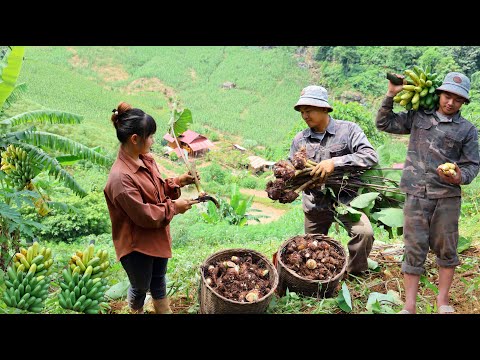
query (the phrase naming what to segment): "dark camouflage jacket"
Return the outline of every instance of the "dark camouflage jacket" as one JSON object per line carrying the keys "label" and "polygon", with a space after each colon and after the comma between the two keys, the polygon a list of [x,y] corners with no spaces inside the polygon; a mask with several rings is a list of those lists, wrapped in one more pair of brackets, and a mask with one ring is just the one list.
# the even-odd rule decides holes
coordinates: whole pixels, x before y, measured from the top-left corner
{"label": "dark camouflage jacket", "polygon": [[397,114],[393,112],[393,97],[386,97],[383,101],[376,118],[376,126],[380,130],[396,134],[411,134],[408,149],[401,180],[400,187],[404,192],[421,197],[427,197],[431,199],[461,196],[460,186],[443,182],[436,171],[438,165],[448,162],[457,163],[461,171],[462,184],[470,184],[479,172],[479,164],[478,131],[474,125],[461,116],[460,112],[456,113],[451,122],[440,122],[436,115],[436,110],[405,111]]}
{"label": "dark camouflage jacket", "polygon": [[[372,167],[378,163],[378,156],[375,150],[368,140],[362,129],[356,124],[352,122],[341,120],[336,120],[330,117],[330,121],[322,140],[312,137],[312,130],[308,128],[296,134],[291,145],[290,150],[289,160],[291,160],[296,152],[302,147],[306,148],[308,158],[318,163],[323,160],[332,158],[336,170],[344,166]],[[320,211],[324,211],[331,206],[332,200],[325,190],[310,189],[303,191],[302,201],[304,212],[310,212],[311,210]],[[341,193],[339,199],[343,203],[348,203],[356,194]]]}

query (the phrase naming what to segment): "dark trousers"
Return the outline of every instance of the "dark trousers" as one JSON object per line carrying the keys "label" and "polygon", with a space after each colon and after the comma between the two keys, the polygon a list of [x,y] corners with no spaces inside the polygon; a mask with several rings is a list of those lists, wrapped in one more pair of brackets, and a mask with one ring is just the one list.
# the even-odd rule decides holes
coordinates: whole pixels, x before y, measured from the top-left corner
{"label": "dark trousers", "polygon": [[166,281],[165,276],[167,269],[168,258],[163,258],[150,256],[139,252],[134,251],[122,257],[120,261],[128,276],[130,283],[127,299],[131,309],[139,309],[143,307],[147,291],[150,290],[153,299],[160,299],[166,297]]}
{"label": "dark trousers", "polygon": [[[358,222],[352,222],[347,214],[338,216],[339,220],[343,223],[351,239],[348,243],[349,257],[347,267],[347,272],[352,273],[359,273],[368,269],[368,263],[367,259],[373,246],[374,238],[373,230],[370,222],[367,216],[363,214]],[[315,233],[327,235],[330,227],[334,220],[332,212],[327,212],[308,214],[305,213],[305,233]]]}

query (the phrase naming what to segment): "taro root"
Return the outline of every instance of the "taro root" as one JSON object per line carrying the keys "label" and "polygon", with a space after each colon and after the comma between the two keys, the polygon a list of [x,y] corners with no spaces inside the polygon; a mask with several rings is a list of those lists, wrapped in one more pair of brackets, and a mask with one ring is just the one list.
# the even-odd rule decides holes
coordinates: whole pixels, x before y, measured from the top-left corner
{"label": "taro root", "polygon": [[237,265],[234,262],[230,261],[225,261],[221,264],[226,268],[233,268]]}
{"label": "taro root", "polygon": [[339,252],[337,248],[322,239],[328,237],[323,237],[318,234],[314,236],[310,234],[295,237],[285,246],[285,250],[281,255],[281,259],[286,267],[294,271],[300,276],[313,280],[327,280],[332,278],[340,272],[346,261],[345,255]]}
{"label": "taro root", "polygon": [[259,299],[259,295],[258,291],[254,290],[255,291],[251,291],[245,295],[245,300],[247,300],[249,302],[253,302],[258,300]]}
{"label": "taro root", "polygon": [[224,297],[235,301],[244,302],[251,302],[256,301],[269,293],[271,288],[269,272],[264,261],[260,259],[253,259],[252,256],[237,256],[233,255],[227,259],[224,259],[213,264],[208,265],[204,271],[205,281],[214,291]]}
{"label": "taro root", "polygon": [[270,199],[274,200],[278,200],[284,196],[285,190],[285,182],[281,179],[277,179],[274,181],[269,181],[266,188],[267,194]]}
{"label": "taro root", "polygon": [[257,276],[262,277],[262,278],[266,276],[267,274],[268,276],[269,270],[267,269],[258,269],[257,272]]}
{"label": "taro root", "polygon": [[297,253],[291,253],[287,258],[288,262],[292,264],[293,265],[299,265],[302,260],[301,255]]}
{"label": "taro root", "polygon": [[317,264],[315,260],[311,259],[309,259],[308,261],[307,259],[306,265],[308,269],[312,270],[316,268],[317,266]]}
{"label": "taro root", "polygon": [[306,148],[304,147],[303,146],[300,150],[295,153],[293,159],[292,158],[292,163],[295,168],[300,170],[305,168],[307,163],[307,157]]}
{"label": "taro root", "polygon": [[280,203],[290,203],[294,201],[299,195],[296,191],[291,190],[289,191],[284,191],[284,192],[278,199]]}
{"label": "taro root", "polygon": [[318,241],[315,240],[313,241],[310,243],[309,242],[308,248],[313,251],[315,251],[318,247]]}
{"label": "taro root", "polygon": [[292,163],[288,161],[283,160],[274,164],[273,170],[275,178],[280,178],[286,181],[295,177],[296,170]]}
{"label": "taro root", "polygon": [[297,248],[298,250],[302,250],[306,248],[307,246],[308,245],[306,240],[302,238],[298,240],[297,241]]}

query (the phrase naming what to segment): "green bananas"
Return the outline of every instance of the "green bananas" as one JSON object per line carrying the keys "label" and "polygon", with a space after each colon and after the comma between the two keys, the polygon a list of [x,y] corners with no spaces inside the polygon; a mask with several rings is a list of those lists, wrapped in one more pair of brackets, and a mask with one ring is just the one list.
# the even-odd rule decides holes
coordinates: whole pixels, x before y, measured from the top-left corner
{"label": "green bananas", "polygon": [[103,301],[107,286],[105,277],[107,268],[111,265],[108,260],[108,252],[105,250],[98,250],[95,256],[94,245],[90,244],[84,251],[78,251],[70,258],[68,266],[62,270],[62,275],[63,279],[60,283],[61,291],[58,297],[60,306],[65,309],[68,309],[89,314],[98,314]]}
{"label": "green bananas", "polygon": [[435,89],[441,85],[442,81],[437,78],[437,73],[430,73],[430,66],[428,66],[424,69],[416,65],[414,65],[413,70],[407,69],[404,72],[407,77],[407,84],[403,85],[403,90],[400,92],[393,98],[394,102],[398,103],[407,110],[418,110],[419,108],[428,109],[434,109],[438,102],[438,96],[435,92]]}
{"label": "green bananas", "polygon": [[48,289],[50,281],[47,277],[51,271],[51,266],[53,262],[51,249],[39,246],[38,242],[34,242],[28,249],[21,248],[19,253],[15,254],[13,264],[7,268],[8,277],[5,282],[6,286],[6,290],[3,294],[3,300],[7,306],[14,307],[32,312],[39,313],[43,310],[45,300],[48,295]]}
{"label": "green bananas", "polygon": [[0,170],[5,172],[7,182],[18,190],[24,189],[39,172],[36,168],[32,167],[29,160],[27,152],[23,149],[10,144],[6,149],[7,150],[1,152],[1,165]]}

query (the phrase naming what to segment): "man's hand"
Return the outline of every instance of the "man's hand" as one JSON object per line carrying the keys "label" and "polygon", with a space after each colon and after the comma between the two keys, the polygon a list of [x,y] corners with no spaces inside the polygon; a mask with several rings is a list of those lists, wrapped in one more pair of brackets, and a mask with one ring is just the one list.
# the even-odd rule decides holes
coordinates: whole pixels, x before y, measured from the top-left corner
{"label": "man's hand", "polygon": [[[179,176],[179,182],[181,187],[191,184],[192,184],[195,182],[195,178],[189,172]],[[198,174],[197,172],[197,176],[200,181],[200,178]]]}
{"label": "man's hand", "polygon": [[[391,96],[392,97],[396,95],[401,91],[403,90],[403,84],[399,85],[396,85],[389,81],[388,84],[387,96]],[[404,76],[399,74],[394,74],[398,77],[403,79],[405,78]]]}
{"label": "man's hand", "polygon": [[178,199],[174,201],[176,212],[178,214],[182,214],[186,212],[188,210],[192,208],[192,204],[190,200],[184,199]]}
{"label": "man's hand", "polygon": [[334,163],[332,159],[327,159],[320,162],[314,167],[310,173],[310,175],[314,178],[316,178],[320,181],[316,182],[322,183],[325,182],[327,178],[334,170]]}
{"label": "man's hand", "polygon": [[449,173],[444,173],[440,166],[436,170],[438,175],[439,175],[442,180],[448,183],[456,185],[460,185],[462,179],[461,176],[461,171],[457,164],[455,162],[455,175],[453,175]]}

